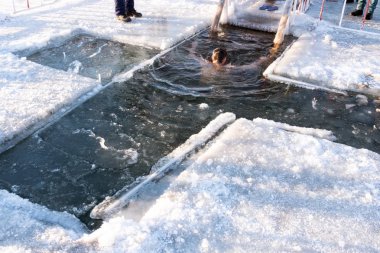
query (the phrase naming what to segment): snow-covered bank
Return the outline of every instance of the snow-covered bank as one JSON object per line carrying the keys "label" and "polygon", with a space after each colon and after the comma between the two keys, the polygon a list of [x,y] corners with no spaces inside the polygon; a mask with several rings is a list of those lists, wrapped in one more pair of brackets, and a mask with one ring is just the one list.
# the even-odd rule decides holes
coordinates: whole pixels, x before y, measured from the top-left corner
{"label": "snow-covered bank", "polygon": [[[144,0],[136,2],[135,8],[143,13],[143,17],[127,24],[119,22],[115,19],[113,2],[98,0],[90,2],[82,0],[74,0],[69,2],[65,1],[57,1],[53,4],[10,15],[10,19],[2,24],[0,28],[0,35],[3,36],[0,42],[0,52],[14,52],[32,47],[39,48],[44,47],[51,39],[60,35],[64,35],[76,30],[80,30],[90,34],[130,44],[164,49],[193,34],[200,29],[210,24],[212,15],[216,7],[217,0],[205,2],[201,1],[190,1],[182,0],[174,2],[166,0],[157,2]],[[7,5],[5,3],[0,3],[0,8]],[[63,36],[63,40],[68,39]]]}
{"label": "snow-covered bank", "polygon": [[271,11],[267,11],[258,9],[266,2],[264,1],[254,1],[247,0],[238,2],[234,1],[228,1],[227,7],[227,11],[224,12],[229,14],[221,17],[225,19],[220,20],[226,23],[233,24],[239,26],[257,30],[272,32],[276,32],[278,25],[280,19],[283,12],[285,1],[277,1],[276,4],[279,10]]}

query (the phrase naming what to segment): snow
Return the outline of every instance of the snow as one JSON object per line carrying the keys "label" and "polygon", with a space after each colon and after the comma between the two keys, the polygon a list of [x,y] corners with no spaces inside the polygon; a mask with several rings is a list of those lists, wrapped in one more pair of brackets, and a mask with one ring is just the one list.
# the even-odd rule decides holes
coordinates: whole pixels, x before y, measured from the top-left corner
{"label": "snow", "polygon": [[[346,4],[344,12],[344,16],[342,22],[342,27],[350,29],[363,30],[365,31],[379,33],[380,31],[380,22],[379,24],[380,16],[380,11],[378,7],[375,10],[372,20],[366,20],[363,28],[362,25],[362,17],[355,17],[350,15],[350,12],[356,9],[357,2],[350,4]],[[325,1],[325,7],[322,16],[322,20],[334,25],[339,25],[342,10],[344,1]],[[319,19],[320,12],[320,8],[322,4],[322,0],[313,0],[311,7],[307,13],[310,16],[316,19]]]}
{"label": "snow", "polygon": [[[273,252],[286,251],[359,252],[380,251],[379,221],[380,156],[372,152],[335,143],[333,134],[327,130],[303,128],[261,119],[238,119],[203,148],[204,140],[211,138],[208,131],[200,138],[191,139],[172,153],[182,159],[172,160],[179,163],[183,171],[172,178],[166,189],[136,220],[128,216],[128,208],[106,220],[100,229],[90,234],[73,215],[51,211],[0,189],[0,233],[0,252],[248,252],[254,251]],[[99,81],[76,75],[81,64],[73,62],[72,71],[65,72],[36,64],[14,54],[19,51],[31,53],[46,47],[53,47],[78,34],[88,34],[115,41],[165,50],[210,25],[218,0],[136,1],[136,9],[145,16],[126,24],[115,21],[112,2],[105,0],[75,0],[67,1],[59,0],[49,5],[38,6],[32,3],[33,8],[12,14],[11,1],[0,1],[0,152],[40,128],[52,122],[104,88]],[[370,33],[361,33],[332,26],[336,19],[328,10],[324,15],[327,22],[316,22],[320,1],[315,1],[308,13],[296,15],[290,33],[300,37],[266,72],[269,78],[314,88],[323,88],[337,90],[353,90],[379,95],[380,65],[378,23],[369,21]],[[256,8],[261,2],[233,1],[223,18],[235,23],[249,24],[252,20],[247,12]],[[121,158],[136,162],[138,155],[134,150],[119,150],[107,145],[101,136],[94,136],[101,147],[119,153]],[[154,57],[115,77],[114,81],[123,81],[132,76],[134,71],[152,62]],[[350,28],[357,28],[358,22],[351,18],[343,22]],[[272,31],[276,22],[269,24],[263,21],[261,29]],[[195,147],[201,150],[184,160],[185,156]],[[279,13],[264,13],[263,20],[269,15],[279,19]],[[222,116],[231,121],[235,120],[234,115],[229,114]],[[366,99],[359,96],[357,102],[365,104]],[[200,104],[199,110],[207,109],[207,104]],[[342,1],[327,4],[339,6]],[[239,5],[246,6],[243,12]]]}
{"label": "snow", "polygon": [[280,0],[275,3],[279,8],[278,10],[269,12],[270,11],[263,11],[258,9],[266,2],[264,0],[256,1],[244,0],[242,1],[229,1],[227,7],[229,8],[225,12],[225,16],[222,16],[222,23],[228,23],[237,25],[243,27],[265,31],[272,32],[276,32],[281,16],[283,12],[285,1]]}

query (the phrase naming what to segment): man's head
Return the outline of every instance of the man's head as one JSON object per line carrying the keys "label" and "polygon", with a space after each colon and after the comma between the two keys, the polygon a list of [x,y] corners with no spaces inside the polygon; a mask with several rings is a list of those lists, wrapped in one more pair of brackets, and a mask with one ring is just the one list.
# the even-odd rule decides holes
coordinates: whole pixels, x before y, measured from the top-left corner
{"label": "man's head", "polygon": [[218,65],[224,65],[228,63],[228,55],[226,50],[222,48],[216,48],[215,50],[214,48],[211,59],[213,64]]}

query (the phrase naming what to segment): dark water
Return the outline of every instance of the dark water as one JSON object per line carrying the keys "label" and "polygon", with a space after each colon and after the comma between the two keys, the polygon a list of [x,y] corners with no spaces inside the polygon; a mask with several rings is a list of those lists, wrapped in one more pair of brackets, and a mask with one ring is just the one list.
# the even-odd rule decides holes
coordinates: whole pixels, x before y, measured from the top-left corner
{"label": "dark water", "polygon": [[[273,88],[276,90],[276,87],[268,84],[264,78],[262,78],[262,73],[271,62],[281,53],[284,47],[271,54],[273,34],[260,32],[252,32],[247,30],[235,29],[228,29],[216,36],[210,36],[206,33],[201,34],[196,40],[189,41],[178,47],[157,61],[149,70],[151,75],[156,82],[154,86],[174,94],[183,95],[201,96],[212,98],[227,98],[237,96],[251,96],[257,99],[267,98]],[[228,51],[230,62],[226,67],[217,68],[208,63],[207,59],[211,58],[212,50],[217,47],[224,48]],[[284,44],[289,44],[291,39],[289,37]]]}
{"label": "dark water", "polygon": [[[196,133],[221,112],[233,112],[239,117],[251,119],[260,117],[297,126],[328,129],[334,132],[339,142],[359,148],[365,148],[380,153],[379,114],[375,111],[378,106],[373,98],[368,98],[368,104],[360,106],[355,93],[347,96],[286,86],[263,79],[261,73],[269,61],[252,69],[236,68],[216,70],[200,62],[198,58],[207,58],[213,48],[223,46],[230,51],[232,65],[238,66],[250,64],[263,56],[269,56],[273,34],[252,31],[225,26],[224,33],[212,38],[206,33],[186,42],[163,57],[152,66],[136,73],[132,79],[124,83],[113,84],[99,94],[80,106],[55,124],[42,131],[35,137],[30,137],[12,149],[0,155],[0,187],[55,210],[67,211],[78,216],[91,228],[96,228],[99,224],[88,217],[88,213],[93,206],[125,186],[134,182],[137,177],[148,174],[151,167],[158,159],[170,152],[190,136]],[[352,109],[345,108],[352,104]]]}

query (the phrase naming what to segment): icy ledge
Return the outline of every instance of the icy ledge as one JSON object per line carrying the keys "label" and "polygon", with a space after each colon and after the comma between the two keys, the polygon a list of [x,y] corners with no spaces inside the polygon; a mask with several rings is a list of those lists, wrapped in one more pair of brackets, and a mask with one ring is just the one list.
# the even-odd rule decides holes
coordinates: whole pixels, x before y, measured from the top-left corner
{"label": "icy ledge", "polygon": [[307,128],[303,127],[292,126],[284,123],[280,123],[270,120],[268,120],[260,118],[257,118],[252,121],[255,123],[266,125],[269,127],[281,129],[286,131],[298,133],[306,135],[309,135],[318,138],[334,141],[336,140],[336,138],[331,131],[326,130],[322,129]]}

